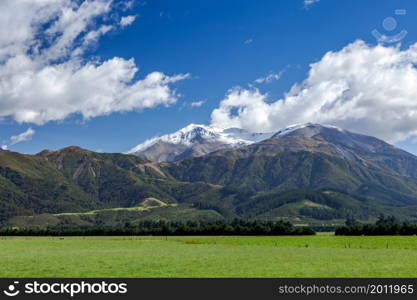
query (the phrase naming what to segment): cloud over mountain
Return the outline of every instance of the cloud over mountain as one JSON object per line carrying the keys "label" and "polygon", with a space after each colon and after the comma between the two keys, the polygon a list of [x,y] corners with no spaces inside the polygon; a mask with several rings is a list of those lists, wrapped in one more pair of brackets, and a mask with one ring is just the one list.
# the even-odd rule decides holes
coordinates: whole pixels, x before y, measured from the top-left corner
{"label": "cloud over mountain", "polygon": [[238,127],[257,132],[276,131],[291,124],[309,122],[331,124],[359,132],[379,137],[391,142],[398,141],[417,134],[417,43],[406,49],[401,49],[399,45],[390,47],[381,45],[371,46],[360,40],[348,45],[339,51],[332,51],[327,53],[317,62],[311,64],[307,78],[301,83],[295,84],[283,98],[271,102],[268,94],[264,94],[255,88],[250,89],[236,88],[231,89],[220,103],[219,107],[212,112],[212,124],[223,128]]}
{"label": "cloud over mountain", "polygon": [[170,85],[175,82],[187,78],[187,74],[168,76],[159,72],[153,72],[138,80],[137,76],[138,68],[133,60],[116,57],[103,61],[96,59],[87,59],[85,54],[96,45],[101,36],[113,30],[118,30],[134,21],[131,16],[120,17],[117,3],[110,0],[73,1],[69,0],[18,1],[5,0],[0,2],[0,117],[10,117],[20,123],[34,123],[40,125],[50,121],[61,120],[72,114],[79,114],[86,119],[117,112],[146,109],[161,105],[169,105],[175,102],[178,97]]}

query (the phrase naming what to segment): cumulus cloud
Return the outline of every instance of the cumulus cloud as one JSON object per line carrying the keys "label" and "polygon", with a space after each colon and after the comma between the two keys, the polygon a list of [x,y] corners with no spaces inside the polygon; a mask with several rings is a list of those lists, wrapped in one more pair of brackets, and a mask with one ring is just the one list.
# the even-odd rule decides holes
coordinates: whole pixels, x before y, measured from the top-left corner
{"label": "cumulus cloud", "polygon": [[244,41],[244,44],[251,44],[253,41],[253,39],[248,39]]}
{"label": "cumulus cloud", "polygon": [[381,45],[371,46],[362,41],[357,41],[348,45],[340,51],[326,53],[318,62],[311,64],[308,76],[302,83],[294,85],[284,97],[272,102],[269,95],[261,93],[257,88],[248,89],[236,88],[230,90],[217,108],[212,113],[212,124],[221,127],[239,127],[256,132],[263,131],[267,132],[278,130],[291,124],[310,122],[336,125],[354,131],[376,136],[391,142],[396,142],[417,134],[417,43],[402,51],[398,45],[389,47]]}
{"label": "cumulus cloud", "polygon": [[257,78],[254,82],[260,84],[265,83],[269,83],[275,80],[279,80],[281,77],[281,73],[271,73],[264,77]]}
{"label": "cumulus cloud", "polygon": [[22,142],[31,140],[32,136],[36,133],[31,127],[24,132],[18,135],[10,137],[10,146],[13,145],[15,145]]}
{"label": "cumulus cloud", "polygon": [[205,100],[201,100],[199,101],[191,102],[190,105],[192,107],[200,107],[207,101]]}
{"label": "cumulus cloud", "polygon": [[133,15],[129,15],[129,16],[122,17],[120,21],[120,25],[123,27],[131,25],[135,20],[137,16]]}
{"label": "cumulus cloud", "polygon": [[[168,76],[159,72],[150,73],[142,79],[137,78],[138,69],[134,60],[116,57],[103,61],[96,59],[86,59],[84,54],[97,43],[101,36],[116,28],[113,16],[116,8],[112,0],[73,1],[69,0],[44,0],[40,1],[24,0],[1,0],[0,5],[0,117],[10,117],[20,123],[34,123],[40,125],[50,121],[62,120],[73,114],[79,114],[86,119],[118,112],[137,110],[175,103],[178,96],[171,87],[171,83],[188,78],[187,74]],[[130,18],[124,20],[125,24],[134,21]]]}

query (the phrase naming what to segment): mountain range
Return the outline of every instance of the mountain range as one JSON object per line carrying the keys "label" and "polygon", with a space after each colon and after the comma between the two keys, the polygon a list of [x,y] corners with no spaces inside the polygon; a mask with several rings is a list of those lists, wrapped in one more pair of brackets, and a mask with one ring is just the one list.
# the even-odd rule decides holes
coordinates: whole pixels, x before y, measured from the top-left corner
{"label": "mountain range", "polygon": [[347,216],[365,220],[375,219],[380,213],[392,214],[402,219],[417,220],[417,157],[377,138],[351,132],[332,126],[311,123],[291,126],[274,133],[252,133],[239,129],[220,129],[208,126],[193,124],[172,134],[148,140],[125,154],[98,153],[71,146],[54,152],[47,150],[32,156],[13,152],[0,152],[0,221],[3,226],[29,227],[120,226],[148,219],[157,220],[211,220],[235,218],[262,219],[274,220],[285,219],[300,224],[339,225]]}

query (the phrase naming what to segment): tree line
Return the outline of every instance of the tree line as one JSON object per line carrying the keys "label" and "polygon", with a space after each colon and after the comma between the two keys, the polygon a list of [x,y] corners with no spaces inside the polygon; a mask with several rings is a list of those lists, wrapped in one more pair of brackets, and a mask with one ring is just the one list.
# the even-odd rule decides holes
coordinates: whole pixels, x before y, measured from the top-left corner
{"label": "tree line", "polygon": [[113,236],[136,235],[155,235],[159,236],[174,235],[314,235],[315,231],[308,227],[295,227],[290,222],[280,221],[273,222],[271,221],[250,221],[237,219],[232,221],[216,221],[212,222],[190,221],[185,222],[177,221],[154,221],[148,220],[139,222],[134,224],[126,223],[125,226],[117,228],[107,227],[66,228],[64,227],[49,227],[45,229],[27,228],[5,228],[0,230],[0,235],[5,236]]}
{"label": "tree line", "polygon": [[347,218],[345,225],[336,229],[335,235],[346,235],[350,236],[363,235],[417,235],[417,224],[413,224],[406,222],[401,223],[393,216],[386,216],[381,214],[375,224],[362,224],[357,221],[353,218]]}

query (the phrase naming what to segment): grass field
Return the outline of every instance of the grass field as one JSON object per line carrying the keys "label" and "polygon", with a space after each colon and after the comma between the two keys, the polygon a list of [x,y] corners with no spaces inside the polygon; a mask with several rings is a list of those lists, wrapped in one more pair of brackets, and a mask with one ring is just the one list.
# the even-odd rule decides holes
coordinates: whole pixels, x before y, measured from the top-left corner
{"label": "grass field", "polygon": [[417,237],[345,237],[324,235],[305,237],[290,236],[286,237],[102,237],[6,237],[0,238],[0,277],[417,277]]}

